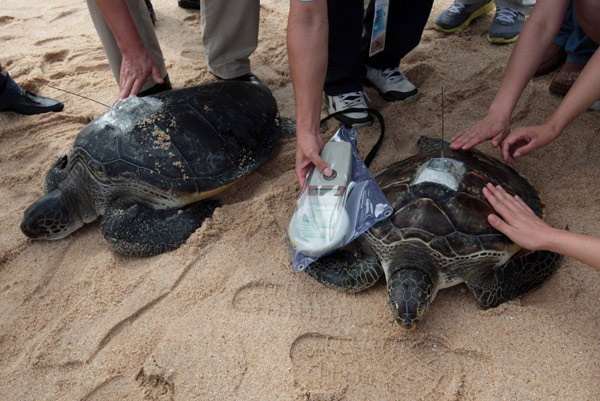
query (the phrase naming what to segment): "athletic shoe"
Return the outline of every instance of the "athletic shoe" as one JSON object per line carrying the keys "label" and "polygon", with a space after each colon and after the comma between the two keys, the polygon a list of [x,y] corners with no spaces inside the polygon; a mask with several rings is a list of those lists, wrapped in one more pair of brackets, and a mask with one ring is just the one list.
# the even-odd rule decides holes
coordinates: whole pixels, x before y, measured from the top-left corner
{"label": "athletic shoe", "polygon": [[489,28],[487,36],[487,40],[492,43],[504,44],[516,42],[526,19],[525,15],[513,9],[506,7],[498,6],[496,9],[496,14]]}
{"label": "athletic shoe", "polygon": [[385,100],[390,101],[398,101],[400,100],[409,103],[416,101],[420,96],[417,89],[398,68],[388,68],[383,70],[372,68],[366,65],[367,71],[366,82],[367,84],[376,88]]}
{"label": "athletic shoe", "polygon": [[[331,96],[324,93],[324,101],[328,108],[329,113],[343,112],[345,110],[358,108],[366,110],[367,106],[365,98],[366,94],[362,91],[357,91]],[[335,116],[336,119],[349,127],[358,127],[370,125],[372,124],[372,118],[367,111],[352,111],[354,112],[345,113]]]}
{"label": "athletic shoe", "polygon": [[447,33],[453,33],[465,28],[475,19],[491,11],[494,7],[494,2],[490,0],[485,0],[476,4],[464,4],[456,1],[447,9],[440,14],[436,19],[434,23],[434,29]]}

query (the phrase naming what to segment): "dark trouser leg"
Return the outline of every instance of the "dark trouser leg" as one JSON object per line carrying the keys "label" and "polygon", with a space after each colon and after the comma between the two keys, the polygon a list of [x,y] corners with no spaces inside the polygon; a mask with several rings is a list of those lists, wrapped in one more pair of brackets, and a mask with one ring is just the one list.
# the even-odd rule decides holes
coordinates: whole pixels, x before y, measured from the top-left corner
{"label": "dark trouser leg", "polygon": [[360,48],[363,23],[364,5],[363,0],[328,0],[329,38],[329,47],[328,66],[324,89],[327,94],[331,96],[362,90],[362,82],[367,73],[360,54]]}
{"label": "dark trouser leg", "polygon": [[374,68],[380,69],[393,68],[398,66],[401,59],[419,44],[422,34],[433,4],[433,0],[402,1],[398,0],[390,0],[385,46],[383,51],[369,58],[369,49],[373,24],[374,10],[374,5],[375,1],[371,0],[365,16],[365,34],[362,40],[361,54],[365,63]]}

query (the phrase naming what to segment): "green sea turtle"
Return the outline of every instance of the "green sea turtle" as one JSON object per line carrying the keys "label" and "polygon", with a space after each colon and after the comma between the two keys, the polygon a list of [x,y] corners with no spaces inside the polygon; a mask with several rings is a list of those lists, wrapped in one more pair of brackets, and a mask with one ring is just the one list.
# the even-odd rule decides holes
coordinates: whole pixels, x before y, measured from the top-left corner
{"label": "green sea turtle", "polygon": [[151,255],[177,249],[219,204],[212,200],[200,201],[221,191],[265,161],[281,134],[277,105],[270,91],[265,86],[242,82],[223,81],[214,83],[164,92],[151,97],[140,98],[132,97],[117,103],[114,108],[89,124],[78,134],[70,151],[51,168],[45,179],[45,195],[26,209],[20,229],[29,237],[39,239],[61,239],[102,215],[101,232],[115,250],[124,254]]}
{"label": "green sea turtle", "polygon": [[486,183],[500,184],[510,193],[518,195],[542,218],[544,206],[537,192],[526,180],[510,167],[476,150],[460,151],[444,150],[445,158],[440,158],[441,141],[423,137],[419,141],[420,154],[394,164],[376,176],[376,180],[394,209],[391,217],[378,223],[359,238],[353,249],[344,249],[320,259],[305,270],[309,275],[329,287],[348,292],[357,292],[374,285],[383,274],[386,278],[389,302],[396,321],[404,328],[411,329],[421,320],[439,289],[464,282],[484,307],[493,307],[521,295],[545,281],[559,266],[562,257],[558,254],[545,251],[531,252],[521,248],[490,226],[486,218],[493,210],[482,194],[482,189]]}

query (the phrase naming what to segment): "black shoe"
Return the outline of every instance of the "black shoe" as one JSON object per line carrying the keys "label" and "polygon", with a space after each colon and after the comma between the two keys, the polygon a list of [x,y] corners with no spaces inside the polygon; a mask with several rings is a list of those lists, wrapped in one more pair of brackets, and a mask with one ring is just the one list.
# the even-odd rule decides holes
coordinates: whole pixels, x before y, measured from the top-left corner
{"label": "black shoe", "polygon": [[262,85],[262,83],[258,77],[251,73],[249,73],[238,77],[227,79],[221,78],[215,75],[219,80],[228,81],[236,81],[247,82],[252,83],[258,85]]}
{"label": "black shoe", "polygon": [[152,4],[150,0],[145,0],[145,3],[149,12],[152,24],[155,25],[156,21],[156,15]]}
{"label": "black shoe", "polygon": [[170,80],[168,74],[164,77],[164,82],[161,84],[157,84],[143,91],[139,92],[137,96],[140,97],[148,96],[156,94],[165,91],[173,89],[171,85]]}
{"label": "black shoe", "polygon": [[189,9],[200,10],[200,0],[178,0],[178,6],[185,9]]}
{"label": "black shoe", "polygon": [[29,115],[51,112],[57,112],[63,110],[64,106],[60,101],[45,97],[40,96],[25,90],[0,111],[14,111],[18,113]]}

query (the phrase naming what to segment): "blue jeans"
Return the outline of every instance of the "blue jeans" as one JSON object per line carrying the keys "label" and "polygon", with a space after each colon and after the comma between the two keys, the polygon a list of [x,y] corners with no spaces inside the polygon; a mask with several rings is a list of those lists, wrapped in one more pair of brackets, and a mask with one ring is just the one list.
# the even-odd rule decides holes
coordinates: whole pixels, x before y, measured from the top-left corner
{"label": "blue jeans", "polygon": [[573,4],[572,0],[566,13],[561,27],[554,42],[556,44],[562,47],[564,47],[567,54],[567,61],[579,64],[586,64],[590,58],[591,58],[598,46],[594,41],[590,39],[579,25],[576,19]]}

